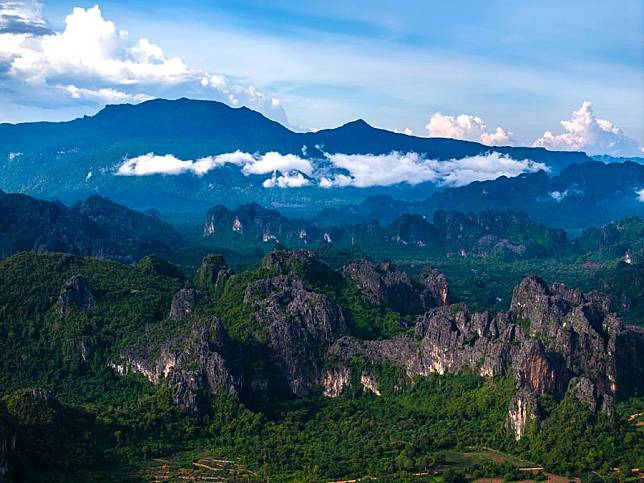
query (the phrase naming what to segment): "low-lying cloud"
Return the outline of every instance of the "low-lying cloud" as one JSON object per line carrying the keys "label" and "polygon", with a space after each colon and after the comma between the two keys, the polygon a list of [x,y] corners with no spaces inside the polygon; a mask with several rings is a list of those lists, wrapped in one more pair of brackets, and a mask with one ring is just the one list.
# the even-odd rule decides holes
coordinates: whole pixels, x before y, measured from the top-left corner
{"label": "low-lying cloud", "polygon": [[272,177],[264,181],[262,185],[266,188],[298,188],[310,185],[310,181],[299,172],[288,172],[277,177],[277,172],[274,172]]}
{"label": "low-lying cloud", "polygon": [[283,155],[276,152],[268,152],[263,155],[254,156],[238,150],[238,151],[205,157],[195,160],[181,160],[171,154],[161,155],[150,153],[126,160],[117,168],[116,175],[123,176],[174,175],[189,173],[202,176],[212,170],[227,164],[240,166],[245,175],[255,174],[259,175],[277,172],[285,173],[296,171],[311,174],[313,170],[310,161],[291,154]]}
{"label": "low-lying cloud", "polygon": [[350,176],[343,175],[322,178],[320,186],[324,188],[351,186],[359,187],[386,186],[402,183],[407,183],[413,185],[429,181],[448,186],[462,186],[472,182],[495,179],[501,176],[513,177],[526,172],[534,172],[548,169],[545,164],[529,160],[515,160],[506,155],[493,152],[487,154],[445,161],[426,159],[416,153],[403,153],[393,152],[386,155],[362,155],[326,154],[332,164],[349,172]]}
{"label": "low-lying cloud", "polygon": [[415,152],[406,153],[394,152],[385,155],[326,153],[324,167],[317,168],[310,160],[297,155],[272,152],[252,155],[241,151],[228,153],[191,160],[181,160],[171,154],[159,155],[150,153],[126,160],[116,169],[116,175],[124,176],[176,175],[190,173],[198,177],[227,164],[238,165],[245,176],[271,174],[262,184],[267,188],[294,188],[315,185],[325,189],[349,187],[365,188],[377,186],[389,186],[404,183],[412,185],[428,182],[449,186],[462,186],[475,181],[493,180],[501,176],[513,177],[525,173],[548,169],[545,164],[529,160],[516,160],[506,155],[493,152],[487,154],[443,161],[427,159]]}

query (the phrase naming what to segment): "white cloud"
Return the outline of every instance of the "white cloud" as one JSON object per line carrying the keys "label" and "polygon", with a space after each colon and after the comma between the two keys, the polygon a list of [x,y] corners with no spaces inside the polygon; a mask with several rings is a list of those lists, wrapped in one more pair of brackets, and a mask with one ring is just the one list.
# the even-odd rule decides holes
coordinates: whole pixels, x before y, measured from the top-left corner
{"label": "white cloud", "polygon": [[[40,15],[40,5],[34,2],[7,2],[13,8],[0,7],[0,88],[12,89],[15,102],[33,102],[40,99],[44,106],[62,102],[60,92],[66,94],[67,102],[82,101],[98,104],[109,102],[136,102],[172,92],[179,94],[211,98],[223,101],[235,106],[246,105],[280,121],[286,121],[284,112],[278,99],[264,94],[253,86],[243,86],[232,83],[222,74],[207,72],[188,66],[181,58],[168,56],[160,46],[145,38],[130,42],[127,32],[118,29],[112,21],[104,19],[98,5],[88,9],[76,8],[65,18],[65,31],[53,33],[44,29],[45,24]],[[34,28],[17,29],[4,26],[11,20],[13,27],[18,16]],[[18,4],[27,6],[20,11]]]}
{"label": "white cloud", "polygon": [[589,154],[607,154],[617,156],[641,156],[644,152],[644,148],[638,145],[637,141],[626,136],[621,129],[614,125],[609,121],[597,118],[592,111],[592,104],[585,100],[579,110],[572,112],[571,120],[562,120],[561,124],[565,132],[557,135],[549,131],[545,132],[543,136],[534,142],[534,146],[544,147],[555,150],[585,151]]}
{"label": "white cloud", "polygon": [[334,187],[340,187],[352,186],[354,179],[350,176],[338,174],[332,177],[321,177],[319,183],[319,187],[326,189]]}
{"label": "white cloud", "polygon": [[399,133],[409,135],[413,135],[413,131],[411,128],[407,127],[403,128],[405,129],[401,129],[395,128],[394,131],[395,133]]}
{"label": "white cloud", "polygon": [[268,152],[253,162],[245,165],[243,169],[244,174],[264,174],[276,171],[284,173],[295,170],[299,171],[308,175],[312,175],[313,167],[310,161],[291,154],[282,155],[276,152]]}
{"label": "white cloud", "polygon": [[297,188],[309,185],[310,181],[305,177],[301,173],[297,172],[290,173],[288,172],[282,175],[278,176],[276,172],[274,172],[272,177],[264,181],[262,185],[266,188],[271,188],[275,187],[284,188]]}
{"label": "white cloud", "polygon": [[[143,176],[160,174],[169,175],[176,175],[190,172],[196,175],[201,176],[212,170],[227,164],[233,164],[242,167],[242,172],[246,175],[256,174],[257,175],[278,172],[287,174],[292,171],[300,171],[308,175],[312,174],[313,168],[310,162],[297,156],[289,154],[285,155],[275,152],[269,152],[263,155],[254,156],[238,150],[234,152],[205,157],[195,160],[180,160],[171,154],[157,155],[150,153],[126,160],[118,167],[116,174],[122,176]],[[282,183],[297,183],[291,179]]]}
{"label": "white cloud", "polygon": [[559,203],[560,202],[567,197],[571,195],[578,194],[582,194],[582,191],[576,187],[571,187],[561,191],[553,191],[549,193],[550,197],[554,200]]}
{"label": "white cloud", "polygon": [[515,160],[508,156],[494,152],[489,154],[467,157],[462,159],[446,161],[434,161],[441,176],[441,183],[452,186],[463,186],[475,181],[479,181],[492,180],[502,176],[511,177],[515,177],[525,173],[533,173],[541,170],[546,171],[550,170],[544,163],[540,163],[530,160]]}
{"label": "white cloud", "polygon": [[546,165],[529,160],[515,160],[507,156],[494,152],[482,155],[444,161],[425,159],[416,153],[403,153],[393,152],[386,155],[361,155],[327,154],[328,158],[334,166],[348,171],[350,175],[325,176],[319,181],[322,188],[349,186],[363,187],[378,186],[386,186],[402,183],[416,184],[428,181],[451,186],[461,186],[472,182],[495,179],[501,176],[513,177],[526,172],[534,172],[548,169]]}
{"label": "white cloud", "polygon": [[[159,155],[151,153],[125,160],[115,171],[118,176],[175,175],[189,173],[200,176],[226,164],[238,165],[245,176],[272,173],[272,177],[263,181],[263,186],[267,188],[278,187],[283,188],[307,186],[311,184],[311,178],[317,181],[318,186],[325,189],[351,186],[362,188],[377,186],[387,186],[404,183],[413,185],[429,181],[448,186],[461,186],[472,182],[495,179],[501,176],[513,177],[523,173],[547,169],[546,165],[529,160],[515,160],[507,156],[494,152],[483,155],[445,161],[426,159],[414,152],[406,153],[393,152],[385,155],[354,155],[325,153],[329,166],[315,168],[310,161],[291,154],[284,155],[276,152],[253,155],[239,151],[192,160],[181,160],[171,154]],[[331,172],[337,170],[344,172]]]}
{"label": "white cloud", "polygon": [[513,145],[512,133],[507,131],[498,126],[493,133],[488,132],[486,124],[480,117],[464,114],[457,116],[449,116],[438,112],[433,114],[426,128],[430,137],[437,137],[458,139],[479,142],[488,145],[496,146],[507,145]]}
{"label": "white cloud", "polygon": [[640,202],[644,202],[644,188],[637,191],[636,192],[638,199]]}

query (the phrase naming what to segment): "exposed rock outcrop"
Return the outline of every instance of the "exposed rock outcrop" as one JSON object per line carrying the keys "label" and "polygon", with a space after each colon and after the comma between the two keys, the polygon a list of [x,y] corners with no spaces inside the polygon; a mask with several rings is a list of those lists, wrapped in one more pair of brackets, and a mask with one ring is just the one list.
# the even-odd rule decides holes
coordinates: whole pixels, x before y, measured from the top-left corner
{"label": "exposed rock outcrop", "polygon": [[280,275],[272,278],[259,280],[249,285],[245,290],[244,304],[253,304],[259,333],[255,337],[264,338],[273,360],[280,370],[293,394],[301,396],[307,394],[320,386],[325,355],[329,346],[339,337],[346,333],[346,324],[339,306],[330,297],[310,290],[302,279],[296,276]]}
{"label": "exposed rock outcrop", "polygon": [[185,288],[179,290],[174,296],[172,300],[169,316],[173,321],[181,321],[193,314],[199,306],[206,302],[207,298],[205,294],[199,290],[191,288]]}
{"label": "exposed rock outcrop", "polygon": [[196,321],[189,336],[183,337],[179,336],[174,340],[165,342],[159,347],[150,347],[137,351],[131,351],[124,354],[121,361],[111,364],[112,369],[121,374],[131,372],[142,374],[153,384],[164,382],[173,390],[175,403],[194,414],[200,412],[199,397],[202,392],[214,393],[222,389],[231,393],[237,393],[238,382],[234,378],[230,369],[230,362],[233,357],[233,349],[226,332],[217,318],[209,318]]}
{"label": "exposed rock outcrop", "polygon": [[95,303],[93,295],[90,289],[88,279],[84,276],[79,274],[72,277],[63,284],[58,300],[58,311],[60,315],[66,315],[71,311],[75,309],[84,312],[89,312],[95,307]]}
{"label": "exposed rock outcrop", "polygon": [[358,356],[372,364],[390,363],[404,370],[409,378],[435,373],[475,372],[486,377],[512,373],[517,383],[518,392],[509,407],[508,422],[518,440],[525,434],[526,424],[533,420],[538,421],[541,413],[537,397],[543,393],[562,398],[568,392],[592,410],[599,409],[612,415],[614,400],[621,395],[628,395],[644,389],[641,360],[644,338],[644,331],[624,327],[611,309],[607,299],[596,293],[583,294],[558,283],[549,288],[540,278],[527,277],[515,289],[510,312],[500,312],[494,317],[487,313],[471,313],[462,305],[443,306],[430,310],[416,320],[415,337],[403,336],[385,341],[363,341],[348,337],[340,338],[329,350],[329,355],[336,363],[336,372],[343,365],[349,368],[351,359]]}
{"label": "exposed rock outcrop", "polygon": [[399,270],[396,266],[389,262],[376,263],[368,260],[362,260],[347,265],[343,270],[345,276],[353,280],[362,294],[374,305],[386,306],[395,311],[405,314],[420,314],[423,309],[419,287],[415,286],[408,274]]}
{"label": "exposed rock outcrop", "polygon": [[526,433],[531,424],[536,425],[541,417],[541,413],[539,407],[537,399],[534,393],[524,388],[520,388],[511,401],[508,410],[508,426],[513,433],[517,441],[521,439]]}
{"label": "exposed rock outcrop", "polygon": [[332,398],[340,396],[343,392],[351,383],[351,370],[347,367],[341,367],[329,370],[324,373],[321,383],[323,388],[323,396]]}
{"label": "exposed rock outcrop", "polygon": [[422,291],[420,295],[422,305],[425,311],[433,307],[437,306],[446,305],[449,303],[449,292],[447,279],[445,275],[438,270],[429,268],[431,269],[424,270],[420,277],[420,281],[423,287]]}

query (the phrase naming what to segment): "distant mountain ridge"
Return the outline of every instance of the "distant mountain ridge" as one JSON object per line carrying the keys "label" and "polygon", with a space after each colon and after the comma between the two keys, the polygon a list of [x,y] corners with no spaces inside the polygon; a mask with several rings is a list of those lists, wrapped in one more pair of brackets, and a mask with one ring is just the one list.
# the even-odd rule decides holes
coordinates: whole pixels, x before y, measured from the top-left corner
{"label": "distant mountain ridge", "polygon": [[[250,152],[264,152],[273,150],[285,153],[301,154],[302,146],[307,146],[315,154],[317,145],[329,152],[352,154],[381,154],[397,151],[422,153],[433,159],[443,160],[477,155],[492,151],[511,155],[516,159],[526,158],[560,167],[576,162],[583,162],[591,159],[583,153],[549,151],[543,148],[521,147],[493,147],[474,142],[454,139],[417,137],[376,128],[359,119],[335,128],[305,133],[294,132],[246,107],[234,108],[220,102],[181,98],[177,100],[156,99],[133,105],[129,104],[109,105],[93,116],[87,116],[66,122],[42,122],[15,124],[0,124],[0,138],[3,148],[12,152],[22,152],[23,143],[37,135],[41,144],[57,148],[105,145],[139,139],[150,143],[146,149],[153,150],[168,147],[170,142],[176,143],[176,156],[204,156],[239,150]],[[191,151],[181,144],[183,140],[200,141],[205,146]],[[70,136],[79,136],[72,140]]]}
{"label": "distant mountain ridge", "polygon": [[644,165],[628,161],[608,164],[595,161],[569,166],[556,176],[549,176],[546,172],[526,173],[513,178],[501,177],[495,180],[477,182],[461,187],[448,188],[435,193],[424,201],[414,202],[395,200],[387,196],[368,198],[359,204],[324,210],[316,218],[328,224],[352,223],[374,219],[387,223],[404,213],[417,213],[430,216],[437,210],[467,211],[502,210],[525,212],[534,220],[555,227],[577,229],[603,225],[611,221],[629,216],[644,216],[644,202],[640,198],[639,191],[644,188]]}
{"label": "distant mountain ridge", "polygon": [[175,100],[158,99],[135,105],[124,104],[108,106],[95,115],[64,122],[43,122],[16,124],[0,124],[0,163],[4,176],[0,189],[64,201],[68,204],[96,193],[137,209],[157,208],[175,212],[200,212],[217,203],[233,205],[254,201],[295,208],[307,207],[316,211],[324,207],[361,201],[366,196],[386,193],[404,199],[423,199],[437,189],[430,181],[413,186],[406,184],[384,187],[334,189],[332,194],[313,185],[295,190],[266,189],[261,185],[269,175],[243,175],[237,166],[227,165],[198,176],[191,173],[172,176],[115,176],[116,168],[127,159],[151,153],[159,155],[170,154],[183,161],[240,150],[252,154],[273,151],[324,161],[324,153],[363,154],[381,155],[395,151],[405,153],[412,152],[437,160],[457,159],[494,152],[519,160],[528,159],[547,165],[555,173],[574,163],[588,162],[590,158],[583,153],[548,151],[542,148],[492,147],[473,142],[450,139],[415,137],[375,128],[360,119],[336,128],[298,134],[248,108],[232,108],[219,102],[184,99]]}
{"label": "distant mountain ridge", "polygon": [[51,202],[37,199],[21,194],[7,194],[0,191],[0,258],[22,251],[32,251],[64,252],[80,255],[87,255],[115,260],[127,263],[133,263],[143,256],[152,253],[165,253],[181,241],[180,235],[168,224],[156,218],[129,209],[100,196],[93,196],[82,202],[76,204],[70,208],[59,202]]}
{"label": "distant mountain ridge", "polygon": [[488,211],[477,213],[448,212],[437,211],[431,220],[417,214],[402,214],[387,225],[381,225],[375,220],[355,224],[327,225],[316,220],[286,217],[277,212],[254,203],[231,210],[221,205],[212,208],[208,211],[204,225],[204,237],[210,242],[220,243],[224,246],[259,245],[272,246],[278,243],[289,247],[312,248],[328,245],[344,248],[359,247],[372,256],[390,253],[413,253],[437,257],[477,257],[500,256],[511,258],[537,258],[566,252],[571,248],[565,232],[532,222],[525,214],[499,211]]}

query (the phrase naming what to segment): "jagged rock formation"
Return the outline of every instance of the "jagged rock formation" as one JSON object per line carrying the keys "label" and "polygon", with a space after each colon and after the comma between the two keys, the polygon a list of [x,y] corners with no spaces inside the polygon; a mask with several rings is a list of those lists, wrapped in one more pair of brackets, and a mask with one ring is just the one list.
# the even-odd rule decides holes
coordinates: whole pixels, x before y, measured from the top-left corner
{"label": "jagged rock formation", "polygon": [[420,277],[421,283],[424,287],[420,295],[422,304],[424,309],[428,310],[433,307],[449,304],[449,290],[446,275],[435,269],[430,268],[423,271]]}
{"label": "jagged rock formation", "polygon": [[214,291],[223,286],[226,280],[232,275],[232,271],[229,269],[223,256],[210,254],[203,258],[202,262],[195,275],[195,285],[202,290],[207,291]]}
{"label": "jagged rock formation", "polygon": [[196,321],[189,336],[179,336],[173,340],[164,342],[157,347],[153,346],[124,353],[120,361],[111,363],[111,367],[119,374],[130,372],[142,374],[153,384],[166,383],[174,392],[174,402],[193,414],[200,413],[199,398],[202,392],[214,393],[222,389],[234,394],[237,390],[238,383],[233,376],[230,369],[230,362],[233,357],[233,349],[229,339],[219,320],[214,317]]}
{"label": "jagged rock formation", "polygon": [[207,212],[203,233],[204,237],[217,237],[221,238],[238,237],[243,237],[251,240],[265,242],[286,242],[306,245],[310,243],[321,243],[324,239],[325,231],[317,222],[298,218],[286,218],[277,211],[265,208],[256,203],[250,203],[231,210],[222,205],[214,206]]}
{"label": "jagged rock formation", "polygon": [[89,283],[85,276],[80,274],[72,277],[63,284],[58,300],[58,313],[63,316],[68,314],[71,310],[75,309],[84,312],[91,311],[95,306],[94,298],[89,286]]}
{"label": "jagged rock formation", "polygon": [[444,305],[448,302],[448,286],[446,276],[436,269],[428,269],[420,276],[420,284],[412,280],[410,276],[389,262],[376,263],[368,260],[360,260],[352,263],[343,268],[343,274],[354,282],[359,290],[372,304],[387,307],[402,314],[419,314],[433,307]]}
{"label": "jagged rock formation", "polygon": [[[121,361],[113,364],[114,370],[140,372],[154,383],[166,382],[175,392],[175,401],[190,412],[199,412],[199,394],[225,388],[230,392],[273,391],[276,383],[299,397],[321,390],[326,397],[338,397],[355,383],[362,391],[380,395],[377,366],[392,365],[410,380],[431,374],[471,372],[487,377],[512,375],[518,389],[508,408],[508,426],[518,440],[537,425],[545,413],[539,405],[541,395],[575,398],[591,410],[612,414],[615,400],[644,390],[644,369],[640,363],[644,345],[644,330],[624,326],[613,312],[608,299],[597,293],[583,293],[560,284],[547,285],[537,277],[526,277],[514,290],[510,311],[495,314],[470,312],[465,304],[448,305],[447,278],[436,270],[426,270],[417,282],[389,263],[353,262],[338,274],[309,251],[277,251],[266,256],[258,272],[240,288],[238,276],[231,277],[221,257],[206,257],[196,280],[216,298],[213,288],[229,282],[243,290],[244,323],[232,342],[217,318],[188,318],[207,297],[199,289],[183,288],[175,294],[169,317],[176,322],[193,320],[191,334],[125,352]],[[369,301],[406,314],[424,312],[416,318],[414,333],[385,340],[363,340],[349,336],[341,307],[321,289],[341,281],[342,274],[353,282]],[[69,284],[69,293],[84,293],[82,281]],[[250,358],[262,361],[257,371],[244,364]],[[83,296],[73,296],[74,303],[87,306]],[[357,374],[356,360],[363,361]]]}
{"label": "jagged rock formation", "polygon": [[243,304],[253,304],[259,333],[255,335],[265,339],[273,361],[279,368],[293,394],[300,396],[307,394],[320,386],[324,359],[327,349],[337,338],[346,333],[346,325],[340,308],[330,297],[313,291],[297,276],[279,275],[273,278],[259,280],[246,287]]}
{"label": "jagged rock formation", "polygon": [[205,294],[198,289],[190,288],[185,288],[178,291],[174,296],[172,300],[169,316],[170,319],[176,321],[181,321],[193,314],[198,307],[206,302],[207,298]]}
{"label": "jagged rock formation", "polygon": [[408,274],[399,270],[389,262],[376,263],[366,260],[354,262],[344,268],[343,273],[355,282],[358,288],[372,304],[388,307],[395,311],[405,314],[419,314],[422,310],[421,300],[418,288],[414,286]]}
{"label": "jagged rock formation", "polygon": [[[405,336],[383,341],[363,341],[348,337],[339,339],[329,350],[329,355],[335,363],[334,373],[341,373],[343,367],[349,367],[352,357],[360,356],[373,365],[385,361],[403,369],[409,378],[435,373],[471,371],[486,377],[512,373],[517,383],[517,394],[510,405],[508,422],[518,439],[523,436],[530,421],[538,421],[541,414],[537,397],[542,394],[576,397],[590,408],[599,408],[608,414],[612,414],[614,398],[644,389],[641,363],[642,331],[625,327],[611,311],[609,301],[597,293],[583,294],[559,284],[549,287],[539,278],[527,277],[515,289],[510,312],[502,312],[493,317],[487,313],[468,313],[467,307],[458,305],[440,307],[427,312],[416,321],[415,338]],[[329,371],[324,380],[332,378]]]}

